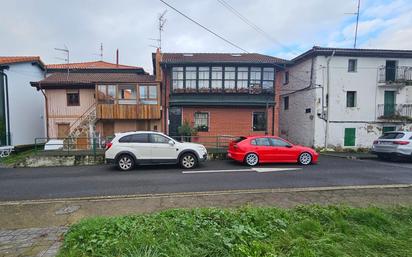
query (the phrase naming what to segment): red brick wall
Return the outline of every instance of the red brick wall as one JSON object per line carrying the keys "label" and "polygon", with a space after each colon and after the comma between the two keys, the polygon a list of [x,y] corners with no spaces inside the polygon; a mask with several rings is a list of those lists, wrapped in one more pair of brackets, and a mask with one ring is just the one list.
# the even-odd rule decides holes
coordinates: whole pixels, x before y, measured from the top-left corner
{"label": "red brick wall", "polygon": [[[246,135],[261,135],[265,134],[265,131],[261,131],[257,132],[252,129],[253,124],[252,122],[253,112],[259,111],[264,113],[265,108],[236,107],[235,107],[183,107],[183,121],[188,120],[193,127],[194,123],[194,114],[197,112],[209,112],[209,132],[198,132],[198,136],[206,136],[229,135],[235,136]],[[270,107],[268,111],[268,131],[270,135],[272,132],[272,108]],[[278,115],[275,115],[275,135],[277,135],[278,125],[277,119]]]}

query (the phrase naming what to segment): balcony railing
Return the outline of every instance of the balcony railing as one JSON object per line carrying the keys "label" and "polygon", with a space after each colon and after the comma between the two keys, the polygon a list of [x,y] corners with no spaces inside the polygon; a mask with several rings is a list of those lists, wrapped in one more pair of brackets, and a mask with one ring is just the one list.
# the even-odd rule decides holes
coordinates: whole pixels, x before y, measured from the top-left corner
{"label": "balcony railing", "polygon": [[396,120],[401,119],[399,120],[406,119],[412,119],[412,104],[379,104],[378,107],[378,118],[381,119],[394,119]]}
{"label": "balcony railing", "polygon": [[261,85],[251,85],[250,87],[236,88],[211,88],[207,87],[201,88],[174,88],[173,87],[172,92],[177,94],[182,93],[233,93],[254,94],[273,94],[274,92],[274,88],[272,87],[265,87]]}
{"label": "balcony railing", "polygon": [[383,67],[379,67],[378,74],[379,75],[378,82],[381,83],[386,83],[392,84],[390,83],[407,84],[412,84],[412,67],[408,66],[401,66],[393,67],[381,66]]}

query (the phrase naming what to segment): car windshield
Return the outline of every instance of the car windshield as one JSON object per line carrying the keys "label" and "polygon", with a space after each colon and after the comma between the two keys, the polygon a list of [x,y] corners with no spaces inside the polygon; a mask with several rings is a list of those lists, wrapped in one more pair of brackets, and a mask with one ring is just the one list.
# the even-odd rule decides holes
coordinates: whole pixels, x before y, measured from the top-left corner
{"label": "car windshield", "polygon": [[378,139],[398,139],[402,138],[405,134],[404,133],[396,132],[388,132],[390,133],[385,133]]}

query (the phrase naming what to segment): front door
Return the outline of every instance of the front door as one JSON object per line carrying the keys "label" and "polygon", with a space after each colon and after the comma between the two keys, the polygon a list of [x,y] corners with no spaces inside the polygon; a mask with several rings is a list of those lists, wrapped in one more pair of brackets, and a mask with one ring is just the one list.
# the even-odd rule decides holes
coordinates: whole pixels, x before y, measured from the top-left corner
{"label": "front door", "polygon": [[69,132],[70,126],[68,123],[63,123],[65,124],[57,124],[58,130],[58,137],[59,139],[63,139],[67,137]]}
{"label": "front door", "polygon": [[257,153],[259,157],[259,161],[262,162],[270,162],[272,161],[274,157],[273,156],[275,152],[275,151],[271,145],[269,139],[270,138],[265,137],[253,139],[250,144],[253,146],[253,151]]}
{"label": "front door", "polygon": [[395,91],[385,91],[384,94],[384,116],[387,117],[393,116],[395,113]]}
{"label": "front door", "polygon": [[178,135],[178,129],[182,124],[182,109],[178,107],[170,107],[169,110],[169,136],[173,137],[177,137]]}
{"label": "front door", "polygon": [[394,82],[396,78],[396,61],[387,60],[386,62],[386,66],[385,71],[386,79],[384,80]]}
{"label": "front door", "polygon": [[177,160],[178,156],[178,149],[176,145],[174,143],[173,145],[169,144],[170,139],[162,135],[156,134],[150,134],[150,141],[152,152],[152,162],[156,162],[173,161]]}

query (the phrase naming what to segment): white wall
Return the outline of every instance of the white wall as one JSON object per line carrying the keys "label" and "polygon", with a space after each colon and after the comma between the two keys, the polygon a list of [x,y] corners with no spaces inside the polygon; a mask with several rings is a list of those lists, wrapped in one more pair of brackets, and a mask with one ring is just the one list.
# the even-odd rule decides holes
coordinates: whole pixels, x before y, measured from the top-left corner
{"label": "white wall", "polygon": [[30,86],[30,82],[42,80],[44,77],[43,71],[37,65],[33,65],[30,63],[18,63],[8,65],[10,68],[4,71],[8,76],[9,100],[11,143],[15,145],[33,144],[36,137],[45,137],[44,97],[41,92]]}
{"label": "white wall", "polygon": [[[384,90],[396,90],[396,104],[403,104],[412,103],[412,91],[411,87],[387,86],[378,85],[378,68],[385,65],[386,60],[397,60],[399,66],[412,66],[412,59],[381,58],[367,57],[351,57],[333,56],[330,62],[330,93],[327,92],[327,56],[316,56],[314,64],[314,83],[324,87],[324,100],[329,93],[329,116],[330,120],[329,133],[329,145],[335,147],[343,147],[345,128],[356,128],[356,147],[370,147],[372,143],[382,132],[382,126],[394,126],[398,129],[406,128],[412,125],[378,120],[378,105],[384,103]],[[325,142],[325,134],[326,122],[315,114],[322,112],[322,93],[320,89],[294,93],[289,100],[289,111],[280,110],[280,131],[287,132],[284,136],[298,144],[309,144],[311,139],[313,145],[317,147],[323,147]],[[283,87],[284,91],[303,88],[305,83],[291,77],[295,77],[309,81],[310,68],[311,60],[307,60],[289,69],[291,79],[289,85]],[[346,107],[346,91],[356,91],[356,107]],[[307,106],[315,106],[313,125],[302,113]],[[357,59],[357,72],[348,72],[348,59]]]}

